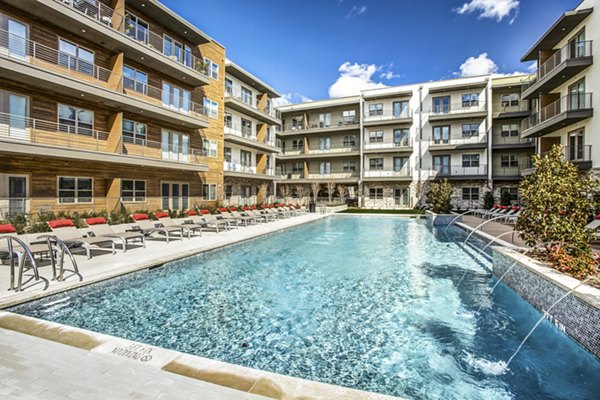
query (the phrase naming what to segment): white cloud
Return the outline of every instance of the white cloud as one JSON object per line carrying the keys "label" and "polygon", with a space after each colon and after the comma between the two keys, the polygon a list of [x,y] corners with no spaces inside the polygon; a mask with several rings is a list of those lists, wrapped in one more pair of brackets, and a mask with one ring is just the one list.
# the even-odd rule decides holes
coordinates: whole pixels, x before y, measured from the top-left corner
{"label": "white cloud", "polygon": [[352,7],[348,13],[345,18],[348,19],[353,18],[351,17],[356,17],[365,13],[367,9],[367,5],[357,6],[356,5]]}
{"label": "white cloud", "polygon": [[460,14],[469,14],[475,12],[479,14],[478,18],[488,18],[495,19],[499,22],[512,14],[514,16],[509,20],[509,24],[513,22],[519,9],[520,0],[471,0],[465,3],[460,7],[456,8],[455,11]]}
{"label": "white cloud", "polygon": [[282,94],[282,97],[273,99],[273,103],[275,107],[277,107],[291,104],[295,104],[314,101],[313,100],[301,94],[296,92],[297,93],[288,93]]}
{"label": "white cloud", "polygon": [[496,76],[500,76],[523,75],[532,73],[536,67],[535,62],[527,67],[528,72],[516,71],[508,73],[500,73],[498,65],[490,58],[488,57],[488,53],[485,52],[480,54],[476,57],[472,56],[467,59],[459,66],[460,72],[454,72],[454,76],[465,77],[477,76],[490,74]]}
{"label": "white cloud", "polygon": [[374,64],[362,64],[346,62],[339,67],[340,75],[334,83],[329,87],[329,96],[333,98],[356,95],[362,90],[386,87],[386,85],[380,82],[374,82],[372,76],[383,68]]}
{"label": "white cloud", "polygon": [[533,61],[527,68],[527,71],[530,73],[534,73],[537,69],[537,62]]}

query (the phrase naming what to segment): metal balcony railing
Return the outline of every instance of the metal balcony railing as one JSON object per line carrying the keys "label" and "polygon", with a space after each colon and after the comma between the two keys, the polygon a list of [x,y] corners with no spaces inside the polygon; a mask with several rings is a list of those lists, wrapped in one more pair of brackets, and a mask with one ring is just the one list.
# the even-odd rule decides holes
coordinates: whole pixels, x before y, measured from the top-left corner
{"label": "metal balcony railing", "polygon": [[408,108],[403,110],[367,110],[364,115],[364,119],[366,122],[373,121],[398,120],[401,119],[411,119],[413,114],[411,109]]}
{"label": "metal balcony railing", "polygon": [[508,135],[506,136],[502,136],[501,133],[493,134],[492,141],[493,145],[501,145],[524,144],[534,144],[535,142],[533,138],[524,138],[519,135],[517,136],[512,136]]}
{"label": "metal balcony railing", "polygon": [[252,174],[257,174],[256,166],[250,165],[243,163],[238,160],[230,160],[224,160],[224,171],[237,172]]}
{"label": "metal balcony railing", "polygon": [[444,177],[463,176],[482,176],[482,177],[487,175],[487,165],[470,166],[460,165],[442,165],[438,166],[433,166],[432,171],[434,176]]}
{"label": "metal balcony railing", "polygon": [[283,148],[282,150],[282,154],[285,155],[296,155],[305,154],[304,148]]}
{"label": "metal balcony railing", "polygon": [[317,146],[313,147],[309,147],[309,154],[319,154],[340,153],[351,152],[355,151],[359,151],[359,147],[355,145],[356,146],[337,146],[323,147]]}
{"label": "metal balcony railing", "polygon": [[592,93],[577,93],[564,96],[543,108],[538,112],[523,120],[522,123],[522,130],[525,131],[562,114],[566,112],[573,111],[587,110],[592,108]]}
{"label": "metal balcony railing", "polygon": [[445,145],[455,145],[478,144],[483,144],[487,143],[487,135],[483,134],[478,136],[460,137],[435,138],[429,140],[430,146]]}
{"label": "metal balcony railing", "polygon": [[287,123],[282,126],[283,132],[293,132],[298,131],[318,129],[341,128],[346,126],[349,127],[353,127],[359,124],[359,120],[353,116],[348,118],[334,118],[330,121],[309,121],[297,123]]}
{"label": "metal balcony railing", "polygon": [[569,60],[577,59],[592,56],[592,41],[578,41],[580,42],[569,43],[558,50],[538,68],[535,74],[532,75],[522,82],[522,90],[525,91],[542,79],[557,68],[563,63]]}
{"label": "metal balcony railing", "polygon": [[186,47],[183,43],[178,43],[163,36],[152,32],[148,27],[137,23],[128,13],[122,14],[96,0],[53,0],[59,3],[78,11],[91,19],[99,22],[126,36],[132,40],[152,50],[166,58],[200,74],[206,77],[210,77],[211,73],[210,66],[206,65],[203,60],[197,57],[191,53],[191,47]]}
{"label": "metal balcony railing", "polygon": [[328,170],[326,169],[318,169],[315,171],[308,170],[307,179],[347,179],[354,178],[359,176],[359,171],[355,170],[333,169]]}
{"label": "metal balcony railing", "polygon": [[517,102],[512,101],[508,101],[496,103],[493,104],[493,113],[505,113],[525,111],[529,111],[529,106],[527,100],[521,100]]}
{"label": "metal balcony railing", "polygon": [[592,160],[592,145],[575,145],[573,146],[567,146],[563,147],[563,153],[566,161],[575,162],[584,162]]}
{"label": "metal balcony railing", "polygon": [[365,141],[363,147],[366,150],[393,149],[400,149],[405,148],[409,149],[412,148],[412,138],[403,138],[399,141],[389,142],[390,141],[376,142]]}
{"label": "metal balcony railing", "polygon": [[231,122],[225,122],[225,129],[224,133],[245,138],[251,140],[255,141],[258,143],[264,144],[272,146],[276,146],[274,135],[267,134],[263,141],[258,140],[257,136],[251,127],[243,126],[238,125]]}
{"label": "metal balcony railing", "polygon": [[479,100],[477,101],[472,101],[442,105],[434,106],[431,107],[430,110],[431,115],[435,116],[444,115],[465,114],[472,113],[478,113],[487,111],[487,106],[486,101]]}
{"label": "metal balcony railing", "polygon": [[27,63],[46,70],[73,78],[83,82],[128,95],[165,108],[200,119],[206,120],[206,116],[217,117],[200,105],[182,95],[176,98],[173,93],[166,92],[161,89],[143,83],[137,82],[95,64],[22,37],[0,29],[0,57],[6,57]]}
{"label": "metal balcony railing", "polygon": [[263,113],[275,118],[279,118],[278,112],[275,108],[271,107],[259,107],[259,102],[254,96],[253,92],[244,92],[243,90],[233,87],[225,87],[225,93],[226,97],[230,97],[235,99],[245,104],[250,107],[255,109]]}
{"label": "metal balcony railing", "polygon": [[398,177],[406,177],[408,178],[413,176],[413,172],[412,168],[407,166],[399,168],[393,168],[373,169],[369,168],[364,170],[364,178],[375,178]]}

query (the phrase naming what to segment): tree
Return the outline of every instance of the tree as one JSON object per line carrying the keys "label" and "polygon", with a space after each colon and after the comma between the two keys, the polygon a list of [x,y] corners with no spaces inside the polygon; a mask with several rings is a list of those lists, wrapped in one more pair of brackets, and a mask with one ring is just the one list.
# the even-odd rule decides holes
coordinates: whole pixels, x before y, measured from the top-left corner
{"label": "tree", "polygon": [[313,182],[311,185],[311,189],[313,198],[313,202],[316,204],[318,200],[318,196],[320,188],[320,183],[318,182]]}
{"label": "tree", "polygon": [[268,203],[268,196],[269,184],[268,182],[264,182],[260,184],[257,197],[257,203],[261,204],[262,203]]}
{"label": "tree", "polygon": [[332,202],[333,194],[334,189],[335,191],[336,186],[335,182],[331,181],[328,181],[326,185],[327,186],[328,196],[328,200],[330,204]]}
{"label": "tree", "polygon": [[308,186],[306,185],[297,185],[296,188],[301,203],[303,204],[307,201],[306,200],[310,195],[310,190]]}
{"label": "tree", "polygon": [[505,189],[501,191],[500,201],[500,205],[504,206],[508,206],[511,205],[511,197],[510,193],[508,189]]}
{"label": "tree", "polygon": [[541,246],[542,255],[552,266],[561,271],[569,273],[579,279],[595,272],[597,263],[592,254],[589,243],[594,236],[592,231],[585,228],[590,216],[594,214],[595,208],[594,194],[597,193],[597,184],[588,176],[580,176],[576,167],[569,162],[564,161],[561,146],[555,145],[545,157],[534,156],[535,172],[523,179],[520,187],[523,204],[523,208],[517,220],[516,227],[527,246]]}
{"label": "tree", "polygon": [[449,213],[451,209],[451,202],[452,186],[448,182],[446,178],[441,181],[432,183],[426,195],[427,199],[427,203],[431,205],[433,213]]}
{"label": "tree", "polygon": [[483,201],[484,202],[484,206],[482,206],[486,209],[490,209],[493,207],[495,200],[493,195],[491,191],[489,191],[485,193]]}
{"label": "tree", "polygon": [[290,195],[290,193],[291,189],[289,185],[280,185],[280,191],[283,197],[283,203],[286,203]]}
{"label": "tree", "polygon": [[342,201],[343,204],[346,204],[346,199],[348,194],[346,186],[341,184],[337,186],[337,190],[341,201]]}

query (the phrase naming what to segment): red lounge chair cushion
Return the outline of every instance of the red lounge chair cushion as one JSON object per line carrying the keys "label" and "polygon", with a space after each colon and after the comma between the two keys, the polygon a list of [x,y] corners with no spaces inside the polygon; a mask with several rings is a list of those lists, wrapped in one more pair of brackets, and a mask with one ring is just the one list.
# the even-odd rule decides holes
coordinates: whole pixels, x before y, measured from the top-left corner
{"label": "red lounge chair cushion", "polygon": [[169,217],[169,213],[167,212],[155,212],[154,214],[158,219],[162,218]]}
{"label": "red lounge chair cushion", "polygon": [[48,225],[53,229],[55,229],[63,227],[73,227],[75,226],[72,220],[66,219],[59,219],[57,220],[53,220],[48,222]]}
{"label": "red lounge chair cushion", "polygon": [[12,233],[16,233],[16,231],[15,227],[11,224],[0,224],[0,234]]}
{"label": "red lounge chair cushion", "polygon": [[245,205],[242,209],[245,211],[250,210],[250,207],[246,206]]}
{"label": "red lounge chair cushion", "polygon": [[198,215],[196,211],[192,210],[190,210],[186,212],[186,215],[190,216],[194,216]]}
{"label": "red lounge chair cushion", "polygon": [[251,206],[252,211],[253,210],[256,210],[258,208],[255,206]]}
{"label": "red lounge chair cushion", "polygon": [[595,216],[595,219],[600,219],[600,214],[599,214]]}
{"label": "red lounge chair cushion", "polygon": [[106,224],[107,222],[105,218],[101,217],[97,217],[93,218],[88,218],[85,220],[88,226],[96,225],[101,224]]}
{"label": "red lounge chair cushion", "polygon": [[132,214],[131,217],[134,221],[144,220],[148,220],[149,218],[147,214]]}
{"label": "red lounge chair cushion", "polygon": [[205,209],[201,210],[200,211],[200,212],[202,215],[211,214],[209,210]]}
{"label": "red lounge chair cushion", "polygon": [[237,208],[235,207],[231,207],[230,206],[229,211],[237,211]]}
{"label": "red lounge chair cushion", "polygon": [[221,212],[227,212],[228,211],[227,208],[219,208],[218,211]]}
{"label": "red lounge chair cushion", "polygon": [[515,206],[513,206],[512,209],[512,211],[518,211],[519,209],[519,207]]}

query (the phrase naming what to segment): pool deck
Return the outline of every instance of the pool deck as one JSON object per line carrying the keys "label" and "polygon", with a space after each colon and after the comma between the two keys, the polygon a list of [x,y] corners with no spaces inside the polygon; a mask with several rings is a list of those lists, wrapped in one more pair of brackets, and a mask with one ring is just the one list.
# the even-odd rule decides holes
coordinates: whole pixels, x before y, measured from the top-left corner
{"label": "pool deck", "polygon": [[466,215],[462,217],[462,222],[457,225],[471,231],[484,223],[486,224],[479,228],[475,234],[479,234],[479,235],[489,239],[498,237],[497,243],[506,246],[527,247],[523,240],[519,236],[518,232],[514,231],[513,226],[504,224],[494,221],[485,220],[481,218],[470,215]]}

